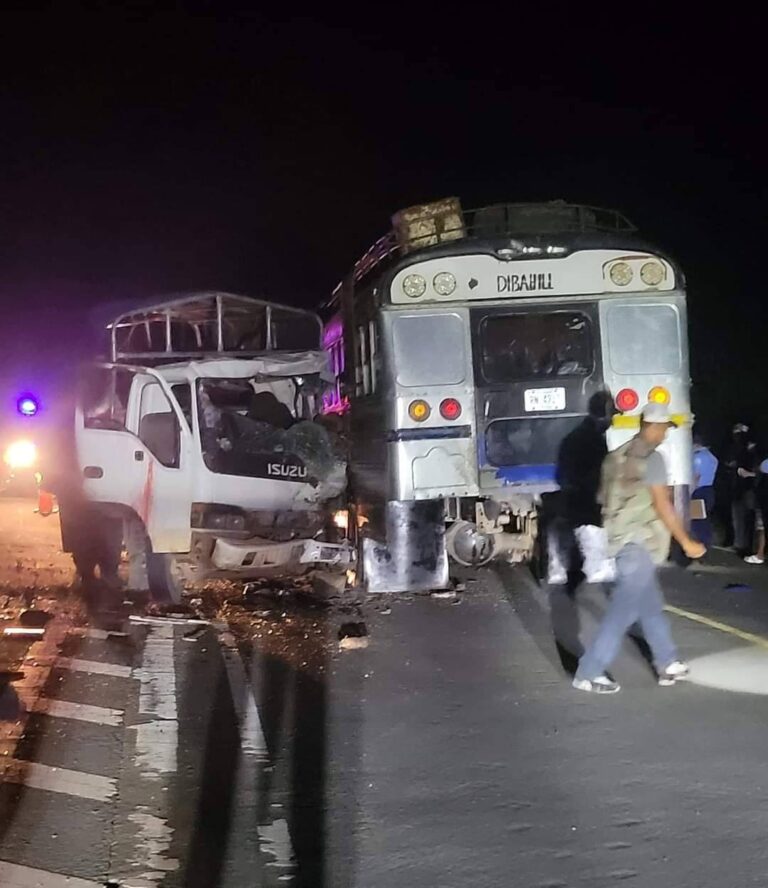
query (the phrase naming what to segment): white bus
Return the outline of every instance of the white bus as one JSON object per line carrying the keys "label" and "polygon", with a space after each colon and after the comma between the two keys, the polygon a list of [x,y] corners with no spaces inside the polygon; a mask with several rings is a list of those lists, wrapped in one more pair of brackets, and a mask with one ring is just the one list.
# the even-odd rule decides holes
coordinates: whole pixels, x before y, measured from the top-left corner
{"label": "white bus", "polygon": [[394,230],[372,247],[337,288],[328,307],[327,342],[334,350],[338,383],[325,408],[345,414],[350,445],[350,504],[359,547],[358,565],[370,591],[396,591],[446,587],[451,559],[468,566],[499,558],[517,562],[530,559],[535,551],[541,495],[556,489],[555,470],[560,441],[584,418],[591,395],[608,389],[618,410],[608,434],[608,448],[615,448],[637,431],[642,405],[650,400],[668,404],[680,425],[662,446],[679,510],[686,512],[691,478],[691,427],[685,290],[682,272],[670,257],[641,238],[632,224],[618,212],[562,203],[496,205],[465,213],[454,198],[397,213]]}

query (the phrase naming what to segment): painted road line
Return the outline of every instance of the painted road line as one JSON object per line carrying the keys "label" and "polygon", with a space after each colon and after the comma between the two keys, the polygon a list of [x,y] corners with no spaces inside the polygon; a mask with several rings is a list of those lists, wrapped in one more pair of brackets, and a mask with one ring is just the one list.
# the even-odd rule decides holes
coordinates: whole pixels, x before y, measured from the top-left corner
{"label": "painted road line", "polygon": [[4,888],[102,888],[103,884],[94,882],[73,876],[61,874],[19,865],[0,860],[0,885]]}
{"label": "painted road line", "polygon": [[759,635],[741,630],[728,624],[715,620],[697,613],[693,612],[671,605],[666,605],[665,610],[675,615],[706,626],[728,634],[755,645],[768,649],[768,639]]}
{"label": "painted road line", "polygon": [[139,714],[152,717],[150,722],[131,726],[136,735],[136,762],[147,776],[157,776],[177,772],[178,722],[174,652],[174,626],[166,623],[152,623],[149,627],[144,647],[142,665],[131,674],[140,681],[139,702]]}
{"label": "painted road line", "polygon": [[253,690],[253,684],[248,677],[234,638],[229,632],[219,632],[218,636],[225,665],[233,703],[238,720],[242,752],[246,755],[267,759],[268,755],[265,738]]}
{"label": "painted road line", "polygon": [[73,770],[48,766],[38,763],[15,759],[11,759],[3,764],[2,781],[19,784],[28,787],[61,794],[74,796],[100,802],[106,802],[118,791],[115,779]]}
{"label": "painted road line", "polygon": [[118,727],[123,723],[123,710],[42,697],[38,697],[30,711],[56,718],[63,718],[114,727]]}
{"label": "painted road line", "polygon": [[133,671],[131,667],[127,666],[97,661],[87,660],[76,658],[60,658],[55,662],[56,667],[73,671],[83,672],[88,674],[112,676],[122,678],[131,678]]}

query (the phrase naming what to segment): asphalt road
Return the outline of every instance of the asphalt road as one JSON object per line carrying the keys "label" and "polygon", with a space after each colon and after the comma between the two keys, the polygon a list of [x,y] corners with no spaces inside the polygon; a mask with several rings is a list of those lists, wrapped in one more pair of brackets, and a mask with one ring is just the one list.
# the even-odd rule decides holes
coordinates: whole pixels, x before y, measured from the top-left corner
{"label": "asphalt road", "polygon": [[[16,624],[24,601],[55,615],[39,640],[0,640],[0,656],[6,670],[0,701],[3,782],[0,786],[0,885],[87,888],[91,886],[292,886],[344,888],[613,885],[660,886],[765,886],[768,856],[763,836],[768,805],[764,773],[768,702],[768,570],[746,567],[720,552],[699,569],[663,573],[674,633],[693,670],[692,682],[659,689],[639,646],[628,639],[613,671],[624,687],[619,695],[599,698],[572,690],[567,676],[580,642],[591,637],[605,601],[602,588],[582,586],[573,596],[537,587],[523,569],[474,572],[456,598],[404,597],[322,605],[274,585],[242,601],[204,593],[194,605],[210,622],[126,619],[117,627],[86,616],[68,585],[66,561],[41,581],[38,552],[49,546],[16,507],[0,502],[0,528],[16,526],[17,536],[0,536],[0,559],[18,579],[6,585],[6,621]],[[363,620],[368,630],[367,648],[339,649],[339,626]],[[19,538],[26,548],[20,572],[14,562]]]}

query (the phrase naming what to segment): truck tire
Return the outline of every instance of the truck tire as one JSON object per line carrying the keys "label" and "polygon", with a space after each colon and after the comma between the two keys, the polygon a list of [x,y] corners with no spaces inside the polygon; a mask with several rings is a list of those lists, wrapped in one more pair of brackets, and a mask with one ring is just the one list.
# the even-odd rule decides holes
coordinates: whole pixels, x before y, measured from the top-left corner
{"label": "truck tire", "polygon": [[184,581],[175,555],[166,553],[148,553],[147,560],[147,568],[150,593],[157,602],[178,604],[181,602],[184,590]]}

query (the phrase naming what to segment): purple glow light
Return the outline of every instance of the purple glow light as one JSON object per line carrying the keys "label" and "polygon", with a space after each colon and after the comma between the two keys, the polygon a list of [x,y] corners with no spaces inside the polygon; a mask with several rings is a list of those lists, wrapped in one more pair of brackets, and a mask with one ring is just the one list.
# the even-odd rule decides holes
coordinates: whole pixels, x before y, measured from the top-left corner
{"label": "purple glow light", "polygon": [[34,397],[30,395],[22,395],[17,402],[17,411],[23,416],[30,417],[34,416],[39,412],[40,406],[38,400]]}

